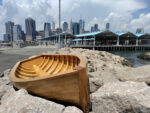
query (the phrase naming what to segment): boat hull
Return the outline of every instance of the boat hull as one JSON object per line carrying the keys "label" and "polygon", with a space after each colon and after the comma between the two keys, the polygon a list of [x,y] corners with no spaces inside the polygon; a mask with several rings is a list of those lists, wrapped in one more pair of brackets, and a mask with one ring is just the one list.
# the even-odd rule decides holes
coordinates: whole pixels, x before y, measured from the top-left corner
{"label": "boat hull", "polygon": [[88,84],[88,80],[86,72],[87,64],[87,59],[82,56],[75,56],[78,57],[80,59],[80,63],[75,67],[73,69],[67,70],[68,71],[58,73],[51,76],[44,76],[26,79],[22,79],[17,77],[15,73],[19,65],[23,62],[28,62],[28,60],[37,59],[35,58],[41,57],[39,56],[37,57],[36,57],[19,62],[15,65],[11,72],[9,77],[12,82],[13,82],[15,87],[19,89],[23,88],[27,90],[28,92],[32,94],[37,95],[44,98],[49,99],[55,100],[61,102],[68,103],[81,107],[84,112],[88,112],[89,107],[90,103],[89,91]]}

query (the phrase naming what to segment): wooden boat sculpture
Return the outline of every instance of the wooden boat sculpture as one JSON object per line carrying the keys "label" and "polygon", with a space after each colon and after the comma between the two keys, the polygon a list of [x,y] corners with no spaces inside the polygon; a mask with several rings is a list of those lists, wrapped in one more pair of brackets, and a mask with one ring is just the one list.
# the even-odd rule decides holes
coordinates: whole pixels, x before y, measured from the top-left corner
{"label": "wooden boat sculpture", "polygon": [[77,55],[48,55],[45,54],[38,56],[21,61],[17,63],[16,64],[11,71],[9,77],[12,82],[13,82],[15,87],[19,89],[23,88],[27,90],[29,93],[37,95],[45,98],[54,100],[62,102],[70,103],[79,107],[81,107],[84,112],[87,112],[89,108],[90,101],[88,85],[88,81],[86,71],[87,65],[87,61],[85,57]]}

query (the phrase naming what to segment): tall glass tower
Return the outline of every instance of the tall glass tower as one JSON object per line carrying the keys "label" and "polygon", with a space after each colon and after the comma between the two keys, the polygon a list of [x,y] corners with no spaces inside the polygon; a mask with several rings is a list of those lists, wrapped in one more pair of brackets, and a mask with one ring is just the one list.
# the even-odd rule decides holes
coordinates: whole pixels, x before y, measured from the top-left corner
{"label": "tall glass tower", "polygon": [[63,24],[63,30],[65,33],[68,29],[68,24],[69,23],[65,22]]}
{"label": "tall glass tower", "polygon": [[79,34],[79,23],[73,23],[73,34],[75,35]]}
{"label": "tall glass tower", "polygon": [[85,21],[81,19],[79,21],[79,31],[80,33],[84,33],[84,31]]}
{"label": "tall glass tower", "polygon": [[6,30],[6,34],[4,36],[4,41],[11,42],[13,41],[13,30],[14,22],[9,21],[5,23]]}
{"label": "tall glass tower", "polygon": [[29,17],[30,18],[25,19],[26,33],[27,36],[31,36],[33,38],[31,40],[33,41],[35,39],[36,35],[36,24],[34,19],[33,21],[33,19]]}
{"label": "tall glass tower", "polygon": [[50,36],[51,28],[51,24],[49,23],[44,23],[44,37],[49,37]]}
{"label": "tall glass tower", "polygon": [[110,28],[110,23],[106,23],[106,30],[109,30]]}

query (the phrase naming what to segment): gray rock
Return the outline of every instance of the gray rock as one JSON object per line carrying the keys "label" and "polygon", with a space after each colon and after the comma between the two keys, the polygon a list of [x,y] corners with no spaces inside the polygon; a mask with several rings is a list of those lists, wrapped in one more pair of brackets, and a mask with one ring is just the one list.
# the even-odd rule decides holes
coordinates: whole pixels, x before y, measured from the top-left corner
{"label": "gray rock", "polygon": [[64,111],[65,107],[63,105],[57,104],[53,102],[37,97],[34,97],[28,94],[26,90],[22,89],[16,92],[12,91],[11,91],[5,95],[3,96],[2,101],[0,108],[0,113],[62,113]]}
{"label": "gray rock", "polygon": [[150,84],[150,72],[149,68],[150,70],[150,65],[146,65],[148,66],[144,66],[136,68],[125,68],[118,70],[116,70],[116,74],[119,80],[124,81],[128,81],[143,82],[147,82],[145,83]]}
{"label": "gray rock", "polygon": [[0,85],[0,105],[1,103],[1,98],[8,92],[12,89],[14,88],[11,86],[10,86],[3,84],[4,85]]}
{"label": "gray rock", "polygon": [[103,81],[102,79],[101,81],[101,78],[96,77],[98,78],[95,77],[93,78],[89,78],[90,89],[90,93],[92,93],[96,91],[104,84]]}
{"label": "gray rock", "polygon": [[10,69],[8,69],[4,71],[0,76],[0,85],[5,85],[3,84],[8,85],[12,85],[11,80],[10,82],[9,77]]}
{"label": "gray rock", "polygon": [[115,82],[117,83],[112,83],[104,84],[99,90],[92,94],[92,113],[150,113],[150,87],[148,87],[145,83],[127,82]]}
{"label": "gray rock", "polygon": [[4,77],[8,77],[9,74],[11,70],[9,69],[6,70],[0,74],[0,78]]}
{"label": "gray rock", "polygon": [[117,75],[116,77],[116,73],[114,69],[108,69],[110,68],[106,69],[103,71],[101,71],[101,77],[104,83],[104,84],[112,82],[116,82],[119,81]]}
{"label": "gray rock", "polygon": [[66,107],[63,113],[83,113],[81,110],[76,107],[71,106],[67,106],[69,107]]}
{"label": "gray rock", "polygon": [[10,71],[10,69],[8,69],[4,71],[0,76],[0,105],[1,103],[1,99],[5,94],[6,93],[10,90],[14,88],[13,87],[10,81],[8,76]]}
{"label": "gray rock", "polygon": [[138,56],[138,58],[145,60],[146,60],[150,61],[150,53],[148,51],[147,53],[143,53]]}
{"label": "gray rock", "polygon": [[99,71],[95,71],[97,72],[89,72],[88,75],[89,78],[96,78],[94,77],[99,78],[101,77],[101,72]]}

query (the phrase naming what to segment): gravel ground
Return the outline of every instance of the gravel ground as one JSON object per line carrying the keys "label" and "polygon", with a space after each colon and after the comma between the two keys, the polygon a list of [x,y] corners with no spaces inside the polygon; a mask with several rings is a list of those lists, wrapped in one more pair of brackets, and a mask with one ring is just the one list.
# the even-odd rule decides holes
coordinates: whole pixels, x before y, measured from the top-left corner
{"label": "gravel ground", "polygon": [[52,51],[56,49],[56,48],[40,47],[26,47],[28,48],[13,49],[12,48],[6,49],[0,49],[0,73],[1,73],[5,70],[10,68],[14,66],[16,62],[27,58],[31,56],[43,54],[42,53],[49,51]]}

